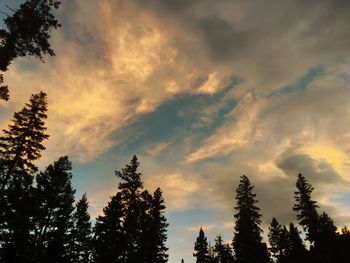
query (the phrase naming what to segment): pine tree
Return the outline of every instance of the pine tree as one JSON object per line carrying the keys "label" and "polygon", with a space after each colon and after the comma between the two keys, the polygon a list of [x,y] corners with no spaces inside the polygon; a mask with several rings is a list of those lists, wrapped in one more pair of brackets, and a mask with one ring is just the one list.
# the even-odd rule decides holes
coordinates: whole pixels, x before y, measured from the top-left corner
{"label": "pine tree", "polygon": [[46,118],[47,105],[45,93],[41,92],[31,96],[30,100],[21,111],[15,113],[12,122],[9,126],[8,130],[3,130],[4,134],[0,139],[0,240],[0,254],[3,254],[2,260],[5,262],[24,262],[28,261],[32,251],[32,245],[30,231],[32,229],[33,205],[32,191],[33,175],[38,168],[32,163],[41,157],[40,152],[46,148],[41,143],[49,137],[45,133],[46,128],[44,121]]}
{"label": "pine tree", "polygon": [[268,238],[270,246],[270,251],[273,253],[271,254],[277,258],[281,257],[283,254],[283,250],[281,245],[282,241],[282,231],[283,231],[282,227],[279,223],[276,218],[273,218],[269,228]]}
{"label": "pine tree", "polygon": [[125,237],[122,224],[123,222],[123,215],[124,205],[122,201],[122,197],[120,193],[115,194],[117,195],[112,196],[108,204],[103,210],[103,215],[98,217],[94,228],[93,253],[94,263],[118,262],[126,262],[124,257],[125,241]]}
{"label": "pine tree", "polygon": [[297,217],[299,223],[303,228],[306,233],[307,239],[311,242],[317,242],[318,238],[318,222],[319,218],[317,211],[318,205],[317,207],[316,201],[312,200],[311,196],[314,189],[307,181],[305,177],[301,174],[299,174],[296,184],[297,190],[295,193],[295,200],[296,202],[293,208],[294,211],[298,212]]}
{"label": "pine tree", "polygon": [[236,220],[235,225],[235,233],[233,241],[233,245],[235,252],[237,262],[241,263],[260,263],[269,262],[269,259],[266,245],[262,243],[262,239],[261,235],[262,231],[260,227],[261,219],[260,209],[255,205],[258,201],[254,198],[257,196],[253,192],[254,185],[252,186],[247,176],[243,175],[240,180],[239,186],[236,190],[236,206],[235,208],[237,212],[234,216]]}
{"label": "pine tree", "polygon": [[306,259],[306,250],[301,238],[300,239],[299,232],[292,222],[289,227],[289,232],[286,226],[281,226],[274,217],[269,228],[269,234],[268,234],[270,246],[271,246],[270,250],[279,263],[283,263],[302,262]]}
{"label": "pine tree", "polygon": [[294,225],[293,223],[290,223],[289,228],[289,242],[288,253],[286,262],[290,263],[297,262],[301,263],[306,262],[308,262],[307,255],[307,251],[300,236],[298,229]]}
{"label": "pine tree", "polygon": [[[10,10],[14,12],[11,16],[9,15],[4,19],[5,29],[0,29],[0,72],[3,72],[7,70],[13,59],[17,57],[22,57],[28,55],[38,57],[41,61],[44,54],[54,55],[54,52],[51,48],[49,41],[51,29],[56,29],[61,26],[52,13],[53,10],[58,8],[61,2],[54,0],[28,0],[20,5],[19,10]],[[0,99],[7,100],[9,99],[8,88],[5,84],[0,87]],[[0,73],[0,84],[3,84],[3,74]]]}
{"label": "pine tree", "polygon": [[167,252],[168,248],[164,245],[167,239],[167,229],[168,225],[166,219],[164,215],[165,207],[161,189],[157,188],[153,195],[150,199],[150,205],[149,216],[145,215],[143,218],[147,219],[143,223],[143,229],[141,241],[141,245],[144,249],[141,250],[141,252],[145,257],[143,262],[156,263],[166,263],[168,260],[168,256]]}
{"label": "pine tree", "polygon": [[92,231],[91,227],[90,216],[88,212],[88,203],[87,198],[85,193],[81,199],[77,202],[75,211],[73,215],[74,227],[73,232],[72,230],[71,240],[73,243],[71,248],[75,263],[89,263],[91,258],[92,242]]}
{"label": "pine tree", "polygon": [[217,263],[233,263],[234,260],[231,247],[227,244],[224,244],[222,239],[221,235],[218,235],[215,240],[214,251],[214,262]]}
{"label": "pine tree", "polygon": [[120,182],[118,187],[120,191],[123,204],[123,216],[124,214],[123,229],[125,234],[124,241],[125,246],[124,255],[127,263],[142,262],[144,256],[141,252],[141,245],[140,243],[144,225],[142,221],[144,216],[145,204],[143,190],[143,184],[141,180],[141,174],[137,171],[139,164],[136,156],[133,156],[131,162],[121,171],[116,171],[115,173],[122,181]]}
{"label": "pine tree", "polygon": [[319,232],[320,242],[326,245],[327,244],[331,244],[334,240],[337,234],[336,232],[337,228],[334,224],[333,218],[332,220],[327,213],[323,212],[319,217],[318,224]]}
{"label": "pine tree", "polygon": [[335,247],[336,240],[337,234],[336,232],[337,228],[334,224],[333,220],[331,219],[327,213],[323,212],[319,217],[318,224],[318,243],[316,244],[314,254],[322,255],[322,258],[326,260],[324,262],[330,263],[331,262],[336,258]]}
{"label": "pine tree", "polygon": [[74,191],[71,185],[72,174],[71,173],[72,166],[67,156],[60,158],[52,164],[47,167],[44,172],[40,172],[36,177],[37,189],[36,187],[35,197],[37,201],[37,213],[34,219],[35,223],[35,238],[36,248],[35,255],[38,262],[50,262],[54,263],[63,262],[68,262],[72,257],[70,247],[71,243],[70,241],[73,224],[72,216],[74,209]]}
{"label": "pine tree", "polygon": [[32,163],[41,157],[41,151],[45,149],[42,142],[49,137],[45,132],[46,130],[45,123],[47,108],[47,98],[45,93],[41,92],[31,96],[30,100],[21,111],[15,113],[12,122],[8,130],[3,130],[4,136],[0,137],[0,163],[2,171],[0,181],[0,191],[2,192],[9,183],[9,180],[17,178],[16,174],[20,173],[30,175],[37,171],[37,167]]}
{"label": "pine tree", "polygon": [[209,245],[206,237],[202,228],[200,228],[199,235],[196,240],[194,248],[195,252],[192,256],[196,257],[196,263],[209,263],[210,261],[209,249]]}

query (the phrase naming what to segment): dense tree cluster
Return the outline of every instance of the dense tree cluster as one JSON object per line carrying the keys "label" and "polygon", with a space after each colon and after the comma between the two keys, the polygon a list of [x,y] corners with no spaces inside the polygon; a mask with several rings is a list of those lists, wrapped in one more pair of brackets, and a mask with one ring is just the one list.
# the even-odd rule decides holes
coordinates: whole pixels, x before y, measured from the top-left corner
{"label": "dense tree cluster", "polygon": [[[216,244],[213,251],[202,229],[201,228],[194,247],[196,260],[197,263],[227,262],[248,263],[265,263],[269,262],[286,263],[329,263],[350,262],[350,255],[346,252],[350,247],[350,232],[345,226],[339,234],[333,221],[326,212],[319,213],[317,202],[312,199],[312,194],[313,188],[303,175],[299,173],[296,183],[295,202],[293,210],[297,212],[297,220],[302,228],[302,232],[291,222],[288,227],[280,224],[276,218],[272,218],[271,224],[268,229],[268,234],[269,248],[262,240],[261,218],[260,209],[255,205],[257,204],[256,195],[253,191],[254,187],[246,176],[242,176],[239,184],[236,190],[236,207],[234,234],[232,245],[234,252],[232,254],[230,244],[225,245],[227,257],[218,256],[217,244],[223,244],[220,236],[215,240]],[[216,254],[209,253],[216,250]],[[301,235],[305,236],[305,242]],[[305,244],[307,241],[308,247]]]}
{"label": "dense tree cluster", "polygon": [[[11,123],[0,138],[0,263],[167,263],[168,257],[166,244],[168,224],[164,214],[166,208],[160,187],[153,194],[144,188],[136,155],[125,167],[115,173],[119,180],[118,189],[103,209],[103,213],[92,223],[88,210],[89,205],[86,193],[76,202],[75,191],[72,186],[72,166],[67,156],[61,157],[41,172],[35,164],[45,149],[44,143],[49,137],[46,133],[45,121],[47,117],[47,95],[43,92],[32,95],[28,103],[19,111],[14,114]],[[327,213],[318,211],[319,207],[312,197],[313,188],[303,175],[299,174],[296,182],[295,203],[293,208],[301,230],[292,223],[283,226],[273,217],[268,230],[268,245],[262,240],[261,215],[253,186],[248,177],[243,175],[236,190],[233,238],[232,242],[225,243],[220,235],[216,236],[214,246],[210,244],[202,228],[195,242],[193,255],[198,263],[323,263],[350,262],[350,256],[347,252],[350,246],[350,230],[345,227],[339,233],[332,219]],[[7,5],[8,12],[0,11],[4,16],[4,28],[0,29],[0,99],[9,100],[8,86],[4,85],[3,75],[16,57],[33,56],[42,60],[45,54],[55,55],[49,42],[51,30],[61,26],[52,12],[62,4],[56,0],[26,0],[15,10]]]}
{"label": "dense tree cluster", "polygon": [[143,188],[142,175],[137,171],[139,163],[135,155],[127,166],[116,173],[120,180],[117,192],[103,210],[103,214],[96,219],[96,224],[92,227],[88,210],[88,201],[85,194],[75,204],[75,191],[72,186],[72,166],[67,156],[61,157],[43,171],[39,172],[34,161],[40,158],[42,152],[45,148],[42,144],[47,138],[45,123],[47,107],[46,94],[42,92],[33,95],[23,109],[15,113],[11,124],[0,139],[0,263],[45,263],[49,262],[58,263],[118,262],[123,263],[166,263],[168,258],[167,251],[165,244],[167,237],[166,230],[168,225],[164,216],[165,206],[160,187],[152,194]]}

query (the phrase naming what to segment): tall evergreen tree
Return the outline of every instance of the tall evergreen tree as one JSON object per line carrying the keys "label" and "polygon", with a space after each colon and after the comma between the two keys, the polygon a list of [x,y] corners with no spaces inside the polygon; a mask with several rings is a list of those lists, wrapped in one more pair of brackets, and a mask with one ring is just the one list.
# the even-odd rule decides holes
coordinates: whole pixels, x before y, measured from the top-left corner
{"label": "tall evergreen tree", "polygon": [[270,250],[272,253],[272,255],[278,259],[279,258],[285,253],[283,253],[282,242],[283,235],[282,233],[283,229],[279,222],[278,222],[276,218],[273,218],[269,228],[268,238],[270,246]]}
{"label": "tall evergreen tree", "polygon": [[301,174],[299,174],[296,184],[297,190],[295,193],[295,200],[296,202],[293,208],[293,210],[297,212],[297,218],[300,224],[306,232],[307,239],[311,242],[316,242],[318,239],[318,219],[319,221],[317,210],[318,207],[316,201],[312,200],[311,194],[314,189],[307,181],[305,177]]}
{"label": "tall evergreen tree", "polygon": [[73,262],[78,263],[87,263],[91,262],[92,242],[92,231],[91,227],[90,216],[88,212],[88,203],[87,198],[85,193],[81,199],[77,202],[75,211],[73,215],[74,227],[73,232],[72,230],[71,240],[73,243],[71,247],[73,258]]}
{"label": "tall evergreen tree", "polygon": [[209,249],[209,245],[207,239],[204,232],[202,228],[200,228],[199,235],[196,240],[194,248],[195,252],[192,256],[196,257],[196,263],[209,263],[210,261]]}
{"label": "tall evergreen tree", "polygon": [[[17,57],[22,57],[28,55],[38,57],[41,61],[44,54],[54,55],[54,51],[52,50],[49,41],[51,29],[56,29],[61,26],[52,12],[59,7],[60,2],[55,0],[28,0],[21,4],[17,10],[11,9],[12,15],[8,15],[4,20],[4,24],[7,28],[0,29],[0,72],[6,71],[13,60]],[[8,88],[6,85],[1,85],[3,82],[3,74],[0,73],[0,99],[7,100],[9,99]]]}
{"label": "tall evergreen tree", "polygon": [[291,263],[297,262],[299,263],[308,262],[308,258],[307,251],[300,236],[298,229],[294,225],[293,223],[290,223],[289,228],[289,241],[287,258],[286,262]]}
{"label": "tall evergreen tree", "polygon": [[227,244],[224,244],[221,235],[218,235],[215,240],[214,249],[214,262],[217,263],[233,263],[234,261],[233,255],[231,247]]}
{"label": "tall evergreen tree", "polygon": [[123,229],[125,234],[124,241],[125,246],[124,255],[127,263],[131,263],[142,262],[143,255],[141,252],[141,238],[144,226],[143,221],[145,205],[143,190],[143,183],[141,180],[141,174],[137,171],[139,164],[136,156],[133,156],[131,162],[121,171],[116,171],[115,173],[122,181],[120,182],[118,187],[120,191],[123,204],[123,216],[124,214]]}
{"label": "tall evergreen tree", "polygon": [[93,254],[94,262],[97,263],[116,262],[121,263],[126,262],[124,255],[125,243],[125,235],[123,229],[123,215],[124,205],[122,201],[121,193],[117,193],[116,195],[112,196],[108,204],[103,210],[103,215],[97,217],[95,227],[94,226]]}
{"label": "tall evergreen tree", "polygon": [[272,252],[278,263],[286,263],[301,262],[305,262],[306,256],[306,250],[301,238],[300,239],[299,232],[292,222],[289,227],[289,232],[286,226],[281,226],[274,217],[269,228],[269,234],[268,234],[270,246],[271,246],[270,251]]}
{"label": "tall evergreen tree", "polygon": [[44,172],[40,172],[36,177],[37,187],[35,195],[38,209],[35,219],[35,232],[36,254],[37,262],[47,262],[58,263],[69,262],[72,258],[70,244],[71,233],[73,226],[73,222],[72,217],[74,209],[74,191],[71,185],[72,174],[71,173],[72,166],[67,156],[60,158],[52,164],[47,167]]}
{"label": "tall evergreen tree", "polygon": [[31,96],[30,100],[21,111],[15,113],[12,122],[9,126],[8,130],[3,129],[4,135],[0,139],[0,161],[1,168],[0,191],[3,191],[6,187],[11,179],[15,179],[18,173],[30,175],[37,171],[37,168],[33,162],[41,157],[41,151],[46,149],[43,145],[43,141],[49,137],[45,132],[46,130],[45,123],[47,108],[47,97],[45,93],[41,92]]}
{"label": "tall evergreen tree", "polygon": [[3,257],[2,258],[4,262],[27,262],[32,250],[32,244],[30,234],[30,229],[32,228],[33,206],[32,189],[33,175],[37,168],[33,162],[41,156],[41,151],[45,149],[42,143],[47,137],[45,123],[47,107],[46,94],[42,92],[31,96],[30,100],[21,111],[15,113],[12,122],[7,130],[3,130],[4,134],[0,139],[0,243],[0,250],[2,250]]}
{"label": "tall evergreen tree", "polygon": [[236,206],[235,208],[237,212],[234,216],[236,220],[235,225],[235,233],[233,241],[233,245],[235,252],[237,262],[242,263],[262,263],[269,262],[268,252],[265,244],[263,244],[261,235],[262,231],[260,227],[261,219],[260,209],[256,205],[257,202],[256,195],[253,191],[254,186],[250,182],[247,176],[243,175],[240,180],[239,186],[236,190]]}
{"label": "tall evergreen tree", "polygon": [[168,260],[168,256],[167,252],[168,248],[164,245],[167,239],[167,228],[168,224],[164,215],[165,207],[161,189],[157,188],[153,195],[150,199],[150,205],[149,214],[144,216],[143,227],[142,236],[140,244],[143,248],[141,252],[145,257],[143,262],[156,263],[166,263]]}
{"label": "tall evergreen tree", "polygon": [[321,257],[325,261],[323,262],[329,263],[333,262],[337,258],[335,245],[336,243],[336,239],[337,235],[336,231],[337,229],[333,221],[329,216],[327,213],[323,212],[319,217],[318,222],[318,241],[315,245],[315,250],[314,248],[313,254],[316,254]]}

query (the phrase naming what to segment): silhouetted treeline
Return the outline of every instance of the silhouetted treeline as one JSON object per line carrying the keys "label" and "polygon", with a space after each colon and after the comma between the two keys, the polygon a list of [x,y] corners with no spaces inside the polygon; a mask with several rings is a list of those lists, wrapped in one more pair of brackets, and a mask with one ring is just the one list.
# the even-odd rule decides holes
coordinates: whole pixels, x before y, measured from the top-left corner
{"label": "silhouetted treeline", "polygon": [[138,169],[139,164],[136,156],[120,171],[115,172],[119,180],[118,190],[110,199],[101,216],[96,219],[96,223],[93,227],[88,212],[88,197],[84,194],[81,199],[75,202],[75,191],[71,185],[72,175],[72,166],[67,156],[61,157],[43,171],[39,171],[34,162],[41,157],[41,153],[45,148],[42,143],[48,139],[45,124],[47,108],[46,94],[42,92],[31,96],[30,100],[23,109],[15,113],[11,123],[0,138],[0,263],[70,263],[107,262],[134,263],[138,262],[153,263],[166,263],[168,258],[167,251],[165,244],[167,237],[166,230],[168,225],[164,216],[165,206],[160,187],[152,194],[145,190]]}
{"label": "silhouetted treeline", "polygon": [[[194,246],[196,261],[198,263],[229,263],[233,262],[242,263],[266,263],[270,262],[287,263],[346,263],[350,262],[350,231],[345,227],[339,233],[330,216],[324,212],[319,213],[317,202],[312,199],[312,194],[313,188],[303,175],[299,174],[296,182],[295,203],[293,209],[297,214],[296,218],[302,228],[301,232],[292,222],[288,226],[280,224],[276,218],[272,218],[268,231],[269,248],[262,240],[261,217],[260,209],[257,205],[256,195],[253,191],[254,187],[250,182],[247,176],[241,176],[240,182],[236,192],[235,220],[234,235],[232,243],[224,245],[227,250],[218,250],[217,247],[222,247],[220,235],[216,238],[214,248],[210,245],[201,227],[199,234]],[[301,237],[301,233],[305,236],[305,240]],[[309,245],[307,249],[305,242]]]}

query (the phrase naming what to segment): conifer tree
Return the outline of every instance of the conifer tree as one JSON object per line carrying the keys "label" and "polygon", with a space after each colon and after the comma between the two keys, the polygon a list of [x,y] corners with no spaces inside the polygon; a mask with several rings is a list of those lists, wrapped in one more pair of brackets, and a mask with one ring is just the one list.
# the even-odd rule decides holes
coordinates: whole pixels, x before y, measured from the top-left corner
{"label": "conifer tree", "polygon": [[256,206],[257,200],[255,199],[256,195],[253,191],[254,186],[250,182],[247,176],[243,175],[240,180],[239,186],[236,190],[236,205],[235,209],[237,212],[234,216],[236,220],[235,225],[235,233],[233,241],[233,245],[235,252],[237,262],[241,263],[262,263],[269,262],[268,252],[265,244],[263,244],[261,235],[262,231],[260,227],[261,219],[260,209]]}
{"label": "conifer tree", "polygon": [[199,235],[196,240],[194,248],[195,252],[192,256],[196,257],[196,263],[209,263],[210,261],[209,249],[209,245],[207,239],[204,232],[202,228],[200,228]]}
{"label": "conifer tree", "polygon": [[[4,20],[4,24],[7,28],[0,29],[0,72],[4,72],[7,70],[13,59],[17,57],[22,57],[28,55],[38,57],[41,61],[44,54],[54,55],[54,52],[51,48],[49,41],[51,30],[60,27],[60,24],[52,13],[53,10],[58,8],[61,2],[54,0],[28,0],[21,4],[19,8],[16,10],[11,9],[12,15],[8,15]],[[0,73],[0,99],[9,100],[8,87],[3,84],[3,74]]]}
{"label": "conifer tree", "polygon": [[289,228],[289,238],[288,257],[288,261],[285,261],[291,263],[295,262],[304,263],[302,262],[307,262],[307,251],[300,236],[298,229],[294,225],[293,223],[290,223]]}
{"label": "conifer tree", "polygon": [[33,162],[41,157],[41,151],[45,149],[42,142],[49,137],[45,132],[46,130],[45,123],[47,108],[47,98],[45,93],[41,92],[31,96],[30,100],[21,111],[15,113],[12,122],[9,126],[8,130],[3,129],[4,135],[0,137],[0,161],[1,168],[0,191],[3,191],[6,187],[11,179],[15,179],[17,173],[26,174],[32,176],[37,169]]}
{"label": "conifer tree", "polygon": [[21,111],[15,113],[12,122],[7,130],[3,130],[4,134],[0,139],[0,240],[0,250],[2,250],[3,258],[4,262],[23,262],[28,261],[32,251],[32,245],[30,233],[30,229],[32,229],[33,205],[32,191],[33,175],[38,168],[32,163],[41,156],[41,151],[45,149],[42,142],[49,137],[45,132],[46,128],[45,123],[47,107],[46,94],[42,92],[31,96],[30,100]]}
{"label": "conifer tree", "polygon": [[282,227],[279,223],[276,218],[273,218],[269,228],[268,238],[270,246],[270,251],[273,253],[271,254],[277,258],[279,258],[282,254],[283,256],[283,250],[281,245],[282,239]]}
{"label": "conifer tree", "polygon": [[141,180],[141,174],[137,171],[139,164],[136,156],[133,156],[131,162],[121,171],[116,171],[115,173],[122,181],[120,182],[118,187],[120,191],[123,205],[123,214],[124,218],[123,223],[123,229],[125,234],[124,241],[125,246],[124,255],[127,263],[141,262],[143,257],[141,250],[142,248],[140,243],[144,225],[142,221],[143,221],[145,207],[145,202],[143,196],[143,183]]}
{"label": "conifer tree", "polygon": [[316,201],[312,200],[311,194],[314,189],[307,181],[305,177],[301,174],[299,174],[296,184],[297,190],[295,193],[295,200],[296,202],[293,208],[293,210],[297,212],[297,218],[300,224],[306,232],[307,239],[311,242],[317,242],[318,238],[318,222],[319,218],[317,211],[318,205],[317,207]]}
{"label": "conifer tree", "polygon": [[125,237],[122,224],[123,222],[123,215],[124,205],[122,201],[121,193],[117,193],[116,195],[112,196],[108,204],[103,210],[103,215],[97,217],[96,222],[94,229],[93,250],[93,257],[95,263],[117,262],[126,262],[124,255],[125,243]]}
{"label": "conifer tree", "polygon": [[318,241],[316,244],[315,249],[313,254],[317,254],[321,256],[327,263],[333,262],[336,257],[337,257],[335,252],[336,248],[335,247],[337,234],[336,231],[337,229],[333,221],[329,216],[327,213],[323,212],[319,217],[318,224]]}
{"label": "conifer tree", "polygon": [[331,244],[334,240],[337,234],[336,232],[337,228],[334,224],[333,218],[332,220],[327,213],[323,212],[319,217],[318,223],[320,242],[323,243],[325,245]]}
{"label": "conifer tree", "polygon": [[88,212],[88,203],[87,198],[85,193],[81,199],[77,202],[75,211],[73,215],[74,227],[71,237],[71,241],[73,242],[71,249],[72,249],[73,261],[76,263],[88,263],[91,261],[92,239],[92,231],[91,227],[90,216]]}
{"label": "conifer tree", "polygon": [[145,257],[143,262],[156,263],[166,263],[168,260],[168,256],[167,252],[168,248],[164,245],[167,239],[167,229],[168,225],[166,219],[164,215],[165,207],[161,189],[157,188],[153,195],[150,199],[150,205],[149,216],[145,215],[144,218],[146,219],[143,224],[143,231],[141,241],[141,247],[145,248],[141,252]]}
{"label": "conifer tree", "polygon": [[234,260],[231,247],[227,244],[224,244],[221,235],[218,235],[215,240],[214,251],[214,262],[217,263],[233,263]]}
{"label": "conifer tree", "polygon": [[35,219],[35,238],[36,248],[35,255],[39,262],[67,262],[72,259],[70,238],[73,225],[72,214],[74,210],[74,191],[71,185],[72,174],[71,173],[72,166],[66,155],[60,158],[37,175],[36,180],[37,186],[35,194],[35,198],[37,201],[37,211]]}
{"label": "conifer tree", "polygon": [[286,226],[281,226],[274,217],[269,228],[269,234],[268,234],[270,246],[271,246],[270,250],[279,263],[296,262],[304,262],[306,254],[306,250],[299,235],[297,228],[296,228],[292,222],[289,227],[289,232]]}

